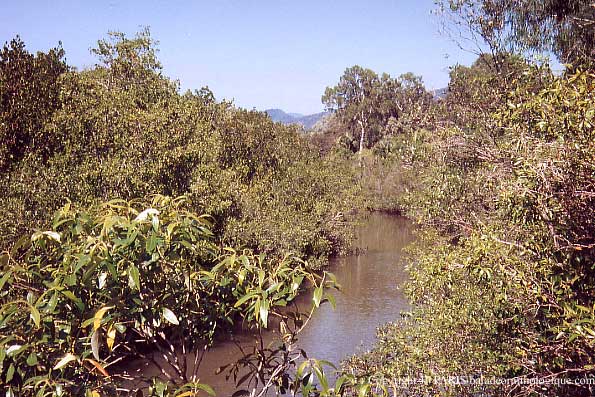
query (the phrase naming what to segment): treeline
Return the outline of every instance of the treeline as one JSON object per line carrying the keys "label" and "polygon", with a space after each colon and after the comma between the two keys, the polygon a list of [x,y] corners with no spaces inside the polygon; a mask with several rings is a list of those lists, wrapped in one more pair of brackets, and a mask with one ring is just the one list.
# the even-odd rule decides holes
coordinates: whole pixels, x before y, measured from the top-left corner
{"label": "treeline", "polygon": [[[452,69],[446,97],[425,107],[423,117],[401,131],[370,141],[363,137],[363,148],[371,149],[363,160],[373,207],[403,211],[421,224],[418,240],[412,248],[408,269],[411,279],[405,291],[415,307],[400,320],[379,329],[377,345],[368,353],[349,359],[342,370],[356,376],[362,383],[356,394],[473,396],[477,395],[588,396],[593,394],[595,343],[595,282],[593,270],[595,255],[595,82],[592,43],[584,41],[594,33],[595,8],[577,0],[564,7],[558,2],[444,2],[445,9],[455,20],[464,21],[488,44],[493,53],[481,55],[471,67],[457,66]],[[550,49],[570,64],[562,74],[554,74],[547,65],[527,61],[527,51],[514,56],[513,50]],[[375,128],[359,131],[353,127],[366,121],[366,111],[350,114],[349,105],[337,106],[337,113],[356,140]],[[336,87],[326,93],[338,93],[353,69],[349,69]],[[389,118],[383,117],[380,130],[388,132]],[[353,98],[369,98],[356,90]],[[533,9],[535,18],[525,19]],[[349,103],[364,103],[358,99]]]}
{"label": "treeline", "polygon": [[335,199],[357,188],[349,180],[351,172],[333,172],[344,167],[342,162],[331,157],[321,158],[315,147],[293,129],[274,124],[263,113],[234,108],[229,102],[217,102],[208,88],[180,94],[177,83],[164,76],[148,32],[143,32],[131,40],[118,33],[100,41],[94,51],[99,63],[89,70],[77,71],[65,64],[63,51],[59,48],[35,55],[28,53],[18,38],[7,44],[0,55],[2,116],[0,164],[3,174],[0,236],[4,249],[24,233],[48,226],[54,212],[69,200],[75,205],[87,205],[114,199],[128,200],[154,194],[173,196],[186,195],[191,210],[211,215],[222,243],[255,248],[263,252],[291,251],[314,260],[338,251],[344,246],[346,235],[339,215],[348,213],[350,209]]}
{"label": "treeline", "polygon": [[[164,76],[147,29],[132,38],[114,32],[91,51],[98,57],[96,66],[80,71],[66,64],[61,47],[31,55],[17,37],[0,50],[0,165],[2,180],[0,187],[0,385],[6,396],[83,395],[87,396],[128,394],[113,365],[141,356],[151,361],[150,349],[163,356],[170,371],[148,391],[153,394],[212,392],[208,386],[200,384],[186,361],[178,359],[181,350],[198,358],[203,347],[238,324],[254,328],[267,328],[269,316],[284,324],[288,344],[306,319],[285,309],[307,281],[314,290],[314,308],[324,301],[323,287],[332,285],[332,280],[317,271],[329,256],[349,248],[351,231],[349,215],[360,206],[356,168],[334,151],[323,157],[315,146],[295,128],[275,124],[263,113],[235,108],[231,103],[216,100],[208,88],[180,94],[178,83]],[[289,373],[262,364],[249,387],[311,387],[308,382],[291,383]],[[281,348],[265,357],[290,367],[296,361]]]}

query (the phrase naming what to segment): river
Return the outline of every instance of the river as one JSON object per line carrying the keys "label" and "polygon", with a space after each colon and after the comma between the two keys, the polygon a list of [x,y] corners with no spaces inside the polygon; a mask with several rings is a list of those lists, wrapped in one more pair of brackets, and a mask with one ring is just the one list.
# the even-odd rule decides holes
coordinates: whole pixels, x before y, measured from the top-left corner
{"label": "river", "polygon": [[[299,335],[298,346],[306,351],[310,357],[327,360],[338,365],[340,361],[352,355],[369,349],[374,341],[377,327],[385,323],[399,319],[401,312],[409,309],[409,305],[403,294],[401,287],[406,279],[403,260],[403,248],[412,241],[412,228],[409,221],[401,217],[379,213],[371,213],[357,231],[357,240],[358,254],[340,257],[332,259],[328,270],[334,273],[342,287],[341,292],[335,291],[336,306],[334,310],[329,303],[324,304],[316,311],[304,330]],[[230,396],[235,389],[233,383],[225,380],[224,374],[215,375],[217,367],[236,361],[241,355],[235,343],[230,341],[217,343],[204,356],[199,370],[200,382],[211,385],[219,396]],[[247,334],[234,335],[236,341],[246,346],[254,343],[254,337]],[[145,376],[158,375],[148,368],[139,369]],[[276,336],[270,333],[264,338],[269,341]],[[299,299],[310,299],[310,296],[304,296]]]}

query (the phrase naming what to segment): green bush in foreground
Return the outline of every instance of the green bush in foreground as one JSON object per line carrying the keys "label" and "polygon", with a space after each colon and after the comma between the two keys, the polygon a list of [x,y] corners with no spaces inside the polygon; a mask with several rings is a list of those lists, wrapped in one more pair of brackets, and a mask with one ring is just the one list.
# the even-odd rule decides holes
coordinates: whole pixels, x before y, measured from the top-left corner
{"label": "green bush in foreground", "polygon": [[149,202],[138,201],[128,202],[113,200],[84,212],[68,204],[55,215],[52,230],[39,232],[21,239],[11,249],[0,256],[2,275],[0,281],[0,371],[4,392],[12,396],[71,395],[114,395],[119,382],[117,374],[109,377],[112,365],[127,357],[149,357],[147,347],[164,356],[175,371],[169,380],[171,386],[210,391],[208,386],[197,384],[196,372],[189,377],[185,360],[179,361],[176,351],[197,352],[205,344],[210,344],[214,336],[241,320],[248,326],[267,327],[269,317],[294,299],[306,279],[318,289],[316,305],[323,299],[320,277],[308,270],[304,262],[290,255],[277,260],[245,251],[237,254],[233,249],[214,246],[209,218],[183,210],[184,198],[155,197]]}

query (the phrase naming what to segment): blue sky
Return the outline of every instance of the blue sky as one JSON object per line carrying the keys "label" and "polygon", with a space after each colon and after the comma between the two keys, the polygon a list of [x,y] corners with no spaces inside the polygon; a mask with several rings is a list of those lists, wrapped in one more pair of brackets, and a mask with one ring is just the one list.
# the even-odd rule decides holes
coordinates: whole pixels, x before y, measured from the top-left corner
{"label": "blue sky", "polygon": [[153,37],[159,41],[159,56],[167,76],[180,80],[183,89],[193,89],[208,85],[219,99],[232,99],[240,107],[263,109],[277,107],[289,112],[312,113],[323,110],[320,98],[326,86],[335,85],[345,68],[356,64],[395,76],[410,71],[422,76],[428,88],[442,88],[448,83],[448,67],[456,63],[469,65],[476,56],[461,50],[452,42],[438,33],[438,19],[429,13],[434,7],[434,0],[394,1],[384,0],[302,1],[228,0],[194,1],[111,0],[75,1],[56,0],[18,1],[3,0],[0,9],[0,38],[4,43],[19,34],[30,51],[47,50],[62,41],[68,63],[80,68],[94,65],[95,59],[88,50],[110,30],[118,30],[132,36],[142,26],[150,26]]}

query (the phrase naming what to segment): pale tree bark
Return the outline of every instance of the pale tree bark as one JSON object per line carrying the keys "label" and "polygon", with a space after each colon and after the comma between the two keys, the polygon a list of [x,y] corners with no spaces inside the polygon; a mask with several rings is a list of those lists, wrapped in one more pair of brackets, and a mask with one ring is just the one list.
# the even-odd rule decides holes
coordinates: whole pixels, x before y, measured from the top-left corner
{"label": "pale tree bark", "polygon": [[363,165],[363,160],[362,158],[363,154],[363,150],[365,139],[365,133],[364,122],[362,121],[363,117],[363,111],[362,113],[362,119],[358,120],[358,122],[360,126],[360,133],[359,150],[358,154],[359,162],[359,166],[362,167]]}

